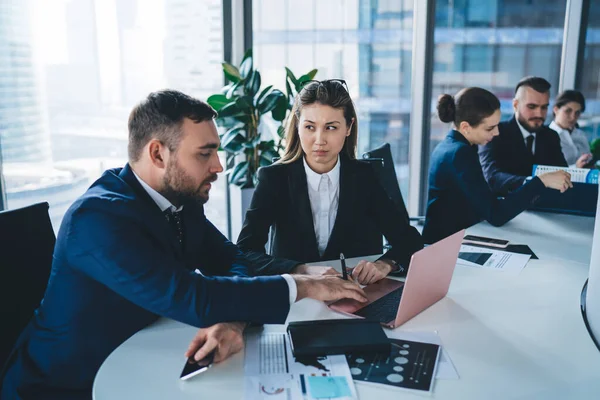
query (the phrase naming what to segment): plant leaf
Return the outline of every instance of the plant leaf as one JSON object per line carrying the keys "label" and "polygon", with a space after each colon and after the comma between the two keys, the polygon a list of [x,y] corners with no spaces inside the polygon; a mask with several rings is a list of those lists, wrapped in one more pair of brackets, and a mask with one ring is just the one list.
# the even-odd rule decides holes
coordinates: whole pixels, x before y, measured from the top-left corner
{"label": "plant leaf", "polygon": [[253,111],[254,104],[253,103],[253,98],[250,96],[241,96],[236,99],[236,104],[242,113],[247,115],[252,113]]}
{"label": "plant leaf", "polygon": [[242,80],[238,68],[226,62],[223,62],[222,65],[223,71],[226,78],[232,82],[236,83]]}
{"label": "plant leaf", "polygon": [[257,96],[256,104],[260,103],[264,97],[273,86],[274,85],[270,85],[263,89],[262,91],[258,97]]}
{"label": "plant leaf", "polygon": [[247,58],[251,58],[253,55],[253,53],[252,48],[248,48],[250,49],[247,49],[243,57],[242,62],[246,60]]}
{"label": "plant leaf", "polygon": [[288,77],[294,85],[295,86],[299,85],[298,84],[298,81],[291,70],[287,67],[285,67],[287,79]]}
{"label": "plant leaf", "polygon": [[261,114],[265,114],[274,109],[277,105],[277,103],[280,98],[285,98],[285,96],[280,90],[276,89],[264,98],[264,99],[258,106],[259,111]]}
{"label": "plant leaf", "polygon": [[253,149],[258,146],[261,142],[260,134],[254,138],[254,139],[250,141],[245,141],[247,142],[243,143],[243,147],[247,149]]}
{"label": "plant leaf", "polygon": [[232,154],[236,154],[240,152],[244,146],[246,142],[245,136],[238,132],[234,132],[229,135],[228,134],[224,134],[221,139],[221,147],[227,152]]}
{"label": "plant leaf", "polygon": [[241,134],[244,138],[246,137],[245,126],[239,124],[234,127],[228,130],[222,135],[221,136],[221,144],[223,145],[227,143],[232,138],[236,136],[234,135]]}
{"label": "plant leaf", "polygon": [[239,186],[243,186],[246,182],[246,176],[248,169],[248,161],[242,161],[233,167],[230,173],[230,177],[229,182]]}
{"label": "plant leaf", "polygon": [[219,118],[223,118],[237,116],[241,114],[241,111],[237,105],[236,102],[230,102],[230,103],[221,108],[221,109],[218,114]]}
{"label": "plant leaf", "polygon": [[283,95],[278,98],[276,105],[273,109],[272,112],[272,116],[274,120],[281,122],[285,119],[288,110],[287,105],[288,107],[287,98],[282,94]]}
{"label": "plant leaf", "polygon": [[235,127],[239,126],[240,122],[239,120],[233,117],[222,117],[218,116],[217,119],[218,126],[228,130]]}
{"label": "plant leaf", "polygon": [[[316,74],[317,70],[313,69],[308,73],[298,78],[298,83],[296,86],[296,91],[299,92],[302,87],[303,87],[304,83],[313,79],[313,78]],[[311,76],[312,73],[312,78]]]}
{"label": "plant leaf", "polygon": [[274,162],[274,158],[276,158],[280,156],[276,151],[272,150],[268,150],[261,153],[259,160],[259,162],[260,166],[264,166],[272,164]]}
{"label": "plant leaf", "polygon": [[245,57],[240,66],[239,72],[242,79],[246,79],[253,71],[253,61],[252,57],[248,57],[248,58]]}
{"label": "plant leaf", "polygon": [[231,102],[232,101],[225,96],[226,95],[220,94],[215,94],[211,96],[207,99],[207,103],[214,109],[218,112],[222,107]]}
{"label": "plant leaf", "polygon": [[229,92],[230,88],[235,84],[233,83],[229,83],[221,88],[220,92],[225,95]]}
{"label": "plant leaf", "polygon": [[255,70],[254,70],[252,74],[249,78],[247,83],[244,86],[244,90],[247,95],[252,96],[256,95],[260,88],[261,82],[261,76],[259,72]]}
{"label": "plant leaf", "polygon": [[272,150],[273,149],[275,145],[274,140],[271,140],[267,141],[263,141],[259,143],[258,148],[259,150],[264,151]]}
{"label": "plant leaf", "polygon": [[285,128],[282,123],[277,129],[277,133],[278,135],[282,140],[285,136]]}
{"label": "plant leaf", "polygon": [[261,156],[259,160],[259,166],[262,167],[271,165],[273,163],[272,159],[264,158],[266,157]]}
{"label": "plant leaf", "polygon": [[226,94],[226,97],[230,99],[234,99],[236,95],[235,93],[238,88],[243,84],[243,81],[238,81],[240,82],[232,83],[230,87]]}

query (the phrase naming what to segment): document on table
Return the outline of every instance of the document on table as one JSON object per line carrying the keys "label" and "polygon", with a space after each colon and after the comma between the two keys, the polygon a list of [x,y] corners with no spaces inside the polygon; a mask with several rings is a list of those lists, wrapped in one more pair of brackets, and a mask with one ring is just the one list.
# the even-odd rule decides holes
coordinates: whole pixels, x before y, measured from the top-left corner
{"label": "document on table", "polygon": [[392,339],[406,340],[418,342],[435,344],[441,346],[442,350],[438,363],[435,379],[454,380],[459,379],[459,376],[449,355],[442,345],[441,339],[435,331],[405,331],[395,329],[397,330],[386,331],[387,336]]}
{"label": "document on table", "polygon": [[346,400],[357,399],[357,394],[347,362],[344,355],[332,355],[324,357],[315,357],[304,359],[295,359],[292,353],[287,334],[283,325],[271,326],[266,325],[263,329],[258,328],[249,330],[246,336],[245,359],[244,363],[245,377],[244,399],[248,400],[277,399],[287,400],[298,399],[306,400],[327,399],[337,399]]}
{"label": "document on table", "polygon": [[467,245],[462,244],[459,252],[457,266],[463,266],[472,267],[504,272],[517,275],[525,266],[531,257],[529,254],[520,254]]}

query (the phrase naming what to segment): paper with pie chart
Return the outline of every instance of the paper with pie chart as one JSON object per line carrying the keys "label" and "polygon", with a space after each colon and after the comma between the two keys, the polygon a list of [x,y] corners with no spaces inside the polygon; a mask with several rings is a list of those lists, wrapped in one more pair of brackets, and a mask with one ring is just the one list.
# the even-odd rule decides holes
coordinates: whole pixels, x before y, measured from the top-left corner
{"label": "paper with pie chart", "polygon": [[438,362],[440,351],[440,345],[394,339],[389,339],[392,344],[390,355],[358,354],[346,355],[353,379],[362,382],[387,385],[399,388],[417,390],[423,392],[431,392]]}
{"label": "paper with pie chart", "polygon": [[460,249],[456,265],[470,267],[485,269],[493,271],[512,273],[517,274],[524,268],[531,257],[531,254],[521,254],[467,245],[462,244]]}

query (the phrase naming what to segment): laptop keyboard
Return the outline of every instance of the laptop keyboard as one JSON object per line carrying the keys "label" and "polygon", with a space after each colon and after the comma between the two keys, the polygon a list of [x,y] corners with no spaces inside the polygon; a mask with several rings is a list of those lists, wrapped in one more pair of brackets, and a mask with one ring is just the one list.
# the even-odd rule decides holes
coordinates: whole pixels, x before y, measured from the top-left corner
{"label": "laptop keyboard", "polygon": [[396,318],[397,313],[404,286],[403,285],[397,289],[378,299],[372,303],[353,313],[367,319],[385,323],[392,321]]}

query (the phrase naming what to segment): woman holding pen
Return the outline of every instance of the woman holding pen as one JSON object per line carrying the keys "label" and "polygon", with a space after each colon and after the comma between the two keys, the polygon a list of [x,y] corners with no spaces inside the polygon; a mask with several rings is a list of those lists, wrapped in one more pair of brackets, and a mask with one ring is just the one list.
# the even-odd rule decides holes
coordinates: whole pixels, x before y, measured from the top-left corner
{"label": "woman holding pen", "polygon": [[270,252],[272,256],[292,259],[302,263],[336,259],[343,253],[348,258],[382,253],[383,235],[393,247],[375,262],[360,261],[351,274],[359,283],[366,284],[376,282],[392,272],[405,273],[412,254],[423,247],[422,239],[417,230],[409,224],[379,184],[370,164],[356,160],[357,130],[357,116],[345,82],[341,80],[308,81],[297,95],[286,128],[286,147],[282,158],[276,164],[260,169],[256,189],[237,243],[244,250],[264,252],[270,229],[272,238]]}

